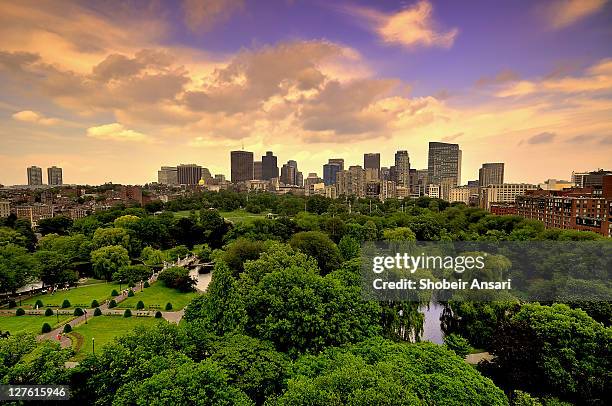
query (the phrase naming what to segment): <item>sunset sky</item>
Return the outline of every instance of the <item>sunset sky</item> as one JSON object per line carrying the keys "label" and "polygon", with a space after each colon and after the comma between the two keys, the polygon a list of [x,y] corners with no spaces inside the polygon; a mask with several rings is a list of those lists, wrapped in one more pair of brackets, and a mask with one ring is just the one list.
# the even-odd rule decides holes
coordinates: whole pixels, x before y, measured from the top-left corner
{"label": "sunset sky", "polygon": [[155,181],[159,166],[193,162],[229,176],[229,151],[243,147],[259,156],[271,149],[279,158],[279,164],[295,158],[302,173],[318,172],[329,157],[344,157],[346,164],[363,164],[363,152],[382,152],[382,166],[391,166],[396,149],[409,150],[412,168],[426,168],[428,141],[458,142],[463,150],[462,182],[476,178],[482,162],[506,162],[506,181],[538,183],[548,178],[569,179],[572,170],[612,169],[612,2],[601,0],[514,1],[328,1],[322,0],[194,1],[19,1],[0,1],[0,184],[26,184],[26,166],[63,166],[65,183],[142,183]]}

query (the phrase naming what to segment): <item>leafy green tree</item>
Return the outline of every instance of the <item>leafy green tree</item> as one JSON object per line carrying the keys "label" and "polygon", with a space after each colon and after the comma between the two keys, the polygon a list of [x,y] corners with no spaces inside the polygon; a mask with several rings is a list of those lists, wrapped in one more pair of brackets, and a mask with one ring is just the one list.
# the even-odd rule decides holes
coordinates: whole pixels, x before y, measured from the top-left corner
{"label": "leafy green tree", "polygon": [[91,240],[82,234],[75,234],[67,236],[60,236],[56,234],[49,234],[39,240],[39,250],[52,251],[59,253],[67,258],[68,266],[77,265],[81,263],[89,262],[92,248]]}
{"label": "leafy green tree", "polygon": [[266,398],[279,394],[283,388],[283,381],[290,365],[290,359],[284,354],[276,351],[270,343],[243,335],[226,335],[217,345],[210,359],[216,362],[227,371],[230,383],[246,393],[257,404],[263,404]]}
{"label": "leafy green tree", "polygon": [[136,231],[141,218],[137,216],[133,215],[123,215],[123,216],[116,218],[113,222],[114,227],[117,228],[130,229]]}
{"label": "leafy green tree", "polygon": [[472,348],[467,340],[459,335],[455,334],[449,334],[444,337],[444,344],[451,350],[455,352],[458,356],[463,357],[467,355],[471,352]]}
{"label": "leafy green tree", "polygon": [[94,232],[93,241],[93,246],[97,249],[108,246],[122,246],[126,249],[130,249],[130,236],[129,232],[125,229],[121,228],[99,228]]}
{"label": "leafy green tree", "polygon": [[188,269],[181,267],[171,267],[164,270],[159,274],[158,279],[160,281],[167,287],[174,288],[185,292],[194,290],[195,280],[190,277]]}
{"label": "leafy green tree", "polygon": [[388,241],[394,241],[398,242],[409,241],[416,241],[416,236],[412,230],[407,227],[396,227],[398,228],[388,230],[384,230],[383,234],[383,238]]}
{"label": "leafy green tree", "polygon": [[149,247],[145,247],[141,253],[141,259],[145,265],[152,266],[161,266],[164,261],[168,259],[166,254],[160,250]]}
{"label": "leafy green tree", "polygon": [[294,235],[290,241],[290,245],[294,248],[316,259],[317,263],[323,274],[326,274],[338,268],[342,262],[342,258],[339,250],[335,243],[324,233],[316,231],[301,232]]}
{"label": "leafy green tree", "polygon": [[338,245],[342,258],[346,261],[355,258],[359,257],[360,253],[360,245],[358,240],[353,237],[349,236],[345,236],[340,239]]}
{"label": "leafy green tree", "polygon": [[70,280],[64,280],[66,276],[65,272],[68,266],[68,261],[66,257],[59,252],[53,251],[40,250],[34,253],[37,264],[39,277],[45,285],[52,285],[67,282],[74,282],[74,278],[70,278]]}
{"label": "leafy green tree", "polygon": [[70,217],[63,216],[55,216],[51,218],[41,219],[38,223],[38,229],[42,235],[52,234],[64,235],[68,234],[69,229],[72,227],[73,221]]}
{"label": "leafy green tree", "polygon": [[248,260],[253,260],[258,259],[260,255],[265,249],[265,244],[260,241],[252,241],[244,238],[240,238],[228,245],[222,258],[223,260],[231,269],[236,271],[236,275],[244,270],[244,263]]}
{"label": "leafy green tree", "polygon": [[29,251],[33,251],[35,247],[37,242],[37,238],[32,229],[31,222],[27,219],[21,218],[16,220],[13,227],[15,231],[16,231],[25,237],[27,242],[25,246]]}
{"label": "leafy green tree", "polygon": [[118,271],[114,272],[112,276],[112,280],[117,281],[121,281],[124,283],[136,283],[140,281],[146,281],[152,274],[151,268],[146,265],[139,264],[137,265],[130,265],[122,267]]}
{"label": "leafy green tree", "polygon": [[28,253],[27,249],[21,246],[13,244],[8,244],[0,247],[0,292],[16,292],[16,290],[35,280],[38,274],[35,258]]}
{"label": "leafy green tree", "polygon": [[91,252],[91,259],[94,275],[100,279],[104,279],[108,281],[112,280],[113,274],[120,270],[120,269],[129,265],[130,261],[128,251],[122,246],[106,246]]}
{"label": "leafy green tree", "polygon": [[13,230],[12,228],[6,227],[0,227],[0,246],[4,246],[8,244],[12,244],[20,246],[27,248],[28,244],[27,238],[17,231]]}
{"label": "leafy green tree", "polygon": [[215,210],[204,209],[200,211],[200,222],[206,242],[213,248],[217,248],[221,247],[224,234],[228,231],[229,227],[224,218]]}

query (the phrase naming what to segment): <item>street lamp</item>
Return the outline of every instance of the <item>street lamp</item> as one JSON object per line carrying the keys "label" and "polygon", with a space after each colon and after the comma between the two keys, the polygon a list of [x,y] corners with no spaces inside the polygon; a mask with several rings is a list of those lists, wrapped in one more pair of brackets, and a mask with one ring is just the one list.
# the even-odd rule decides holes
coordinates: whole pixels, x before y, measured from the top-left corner
{"label": "street lamp", "polygon": [[59,309],[57,309],[56,312],[57,324],[59,324]]}
{"label": "street lamp", "polygon": [[92,346],[93,356],[95,356],[95,339],[96,338],[92,337]]}
{"label": "street lamp", "polygon": [[87,310],[84,309],[83,312],[84,312],[85,320],[85,324],[87,324]]}
{"label": "street lamp", "polygon": [[121,290],[122,283],[122,279],[119,280],[120,288],[120,292],[122,289]]}

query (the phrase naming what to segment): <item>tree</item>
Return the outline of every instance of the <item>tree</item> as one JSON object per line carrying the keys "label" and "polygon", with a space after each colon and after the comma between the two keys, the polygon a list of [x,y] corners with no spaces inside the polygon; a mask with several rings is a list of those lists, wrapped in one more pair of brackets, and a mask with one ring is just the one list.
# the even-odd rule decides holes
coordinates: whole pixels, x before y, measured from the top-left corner
{"label": "tree", "polygon": [[229,227],[225,220],[216,210],[202,209],[200,212],[200,223],[204,233],[205,240],[212,248],[221,248],[224,234],[228,231]]}
{"label": "tree", "polygon": [[181,267],[171,267],[164,270],[159,274],[158,279],[160,281],[167,287],[174,288],[185,292],[194,290],[195,280],[190,277],[188,269]]}
{"label": "tree", "polygon": [[317,263],[323,274],[326,274],[338,268],[342,261],[341,255],[339,250],[335,243],[324,233],[316,231],[301,232],[294,235],[289,242],[291,246],[316,259]]}
{"label": "tree", "polygon": [[279,394],[283,388],[283,381],[290,365],[290,360],[286,355],[275,350],[271,344],[248,336],[238,334],[236,335],[227,335],[219,342],[210,359],[216,362],[227,371],[230,383],[246,393],[257,404],[263,404],[266,398]]}
{"label": "tree", "polygon": [[507,399],[502,391],[459,357],[442,347],[429,343],[410,344],[393,342],[379,338],[375,338],[346,348],[339,349],[331,348],[316,356],[301,356],[293,366],[287,389],[277,400],[278,405],[346,404],[355,405],[419,405],[423,404],[442,405],[508,405]]}
{"label": "tree", "polygon": [[12,244],[21,246],[27,248],[28,242],[27,238],[20,233],[8,227],[0,227],[0,247],[8,244]]}
{"label": "tree", "polygon": [[112,280],[113,274],[122,268],[128,266],[130,262],[128,251],[123,246],[106,246],[91,252],[91,259],[94,275],[100,279],[104,279],[108,281]]}
{"label": "tree", "polygon": [[236,271],[236,275],[244,270],[244,263],[248,260],[256,260],[265,249],[265,244],[260,241],[252,241],[244,238],[240,238],[228,245],[223,256],[223,260],[231,269]]}
{"label": "tree", "polygon": [[61,215],[50,218],[42,219],[38,222],[38,229],[42,235],[46,235],[52,233],[60,235],[64,235],[68,234],[68,230],[72,227],[73,221],[71,218]]}
{"label": "tree", "polygon": [[129,232],[125,229],[121,228],[99,228],[94,232],[93,241],[93,245],[95,249],[101,248],[107,246],[122,246],[127,249],[131,248],[130,247],[130,236]]}
{"label": "tree", "polygon": [[359,257],[360,253],[360,246],[359,241],[354,238],[350,236],[343,236],[338,244],[338,245],[342,258],[346,261],[355,258]]}
{"label": "tree", "polygon": [[75,234],[68,236],[60,236],[56,234],[49,234],[40,239],[38,246],[39,250],[53,251],[59,253],[65,257],[69,266],[77,265],[85,262],[89,262],[92,248],[91,240],[82,234]]}
{"label": "tree", "polygon": [[416,241],[416,236],[409,227],[399,227],[389,230],[384,230],[383,234],[383,238],[388,241],[402,242],[405,241]]}
{"label": "tree", "polygon": [[36,245],[37,239],[32,229],[32,226],[29,220],[22,218],[16,220],[13,229],[25,237],[27,242],[25,246],[29,251],[33,251]]}
{"label": "tree", "polygon": [[253,404],[246,394],[228,383],[228,378],[224,370],[214,362],[206,360],[199,363],[188,362],[180,366],[162,371],[141,381],[130,382],[119,389],[115,396],[114,404],[137,404],[172,405],[193,404],[217,406],[218,405],[249,405]]}
{"label": "tree", "polygon": [[122,267],[118,271],[114,272],[112,276],[112,280],[117,281],[122,281],[122,283],[136,283],[140,281],[146,281],[152,274],[151,268],[145,265],[137,264],[139,265],[130,265]]}
{"label": "tree", "polygon": [[166,259],[167,261],[167,255],[160,250],[149,247],[145,247],[141,253],[141,259],[145,265],[152,266],[161,266]]}
{"label": "tree", "polygon": [[34,256],[37,262],[38,272],[40,278],[45,285],[54,285],[59,283],[74,282],[74,277],[70,277],[70,275],[65,272],[68,266],[68,261],[66,257],[60,253],[53,251],[42,250],[35,252]]}
{"label": "tree", "polygon": [[468,341],[464,338],[459,335],[455,334],[449,334],[444,337],[444,343],[448,348],[456,353],[459,357],[464,357],[470,353],[472,349]]}
{"label": "tree", "polygon": [[32,255],[28,253],[27,248],[10,243],[0,247],[0,292],[16,292],[18,289],[35,280],[38,275],[36,263]]}

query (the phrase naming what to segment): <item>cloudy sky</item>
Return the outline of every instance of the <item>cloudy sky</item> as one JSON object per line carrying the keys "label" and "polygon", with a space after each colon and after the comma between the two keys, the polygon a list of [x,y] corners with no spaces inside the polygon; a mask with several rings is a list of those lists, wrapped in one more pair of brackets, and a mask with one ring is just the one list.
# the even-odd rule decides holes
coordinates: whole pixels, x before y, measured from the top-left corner
{"label": "cloudy sky", "polygon": [[142,183],[155,180],[160,165],[196,163],[210,168],[211,172],[229,174],[229,151],[243,147],[259,156],[272,149],[283,163],[294,158],[303,172],[322,172],[321,165],[331,157],[343,157],[348,164],[362,164],[364,152],[382,152],[382,165],[389,166],[397,149],[408,149],[413,167],[426,168],[428,141],[457,141],[463,150],[463,181],[476,178],[481,162],[506,162],[507,181],[540,182],[548,178],[569,179],[572,170],[612,169],[612,2],[601,0],[509,1],[403,1],[245,0],[125,1],[28,1],[0,1],[0,184],[24,184],[27,166],[63,166],[66,183]]}

